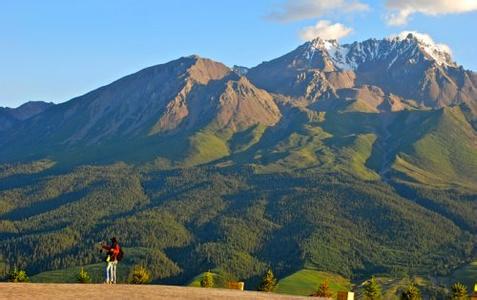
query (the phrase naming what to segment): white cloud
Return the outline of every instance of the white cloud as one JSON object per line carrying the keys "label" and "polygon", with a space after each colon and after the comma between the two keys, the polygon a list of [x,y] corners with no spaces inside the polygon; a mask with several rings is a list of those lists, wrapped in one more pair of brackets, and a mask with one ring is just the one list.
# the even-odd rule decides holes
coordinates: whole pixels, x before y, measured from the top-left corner
{"label": "white cloud", "polygon": [[420,42],[429,47],[433,50],[435,49],[436,50],[448,53],[450,55],[452,55],[452,51],[450,47],[448,45],[441,43],[436,43],[430,35],[424,33],[420,33],[416,31],[404,31],[396,35],[392,35],[387,38],[394,39],[398,38],[396,39],[404,40],[410,34],[411,34],[420,41]]}
{"label": "white cloud", "polygon": [[469,12],[477,10],[477,0],[386,0],[386,6],[389,11],[387,17],[387,21],[389,25],[397,26],[406,24],[408,21],[410,16],[416,13],[420,13],[433,16],[445,14],[452,14]]}
{"label": "white cloud", "polygon": [[271,13],[268,17],[273,20],[286,22],[317,18],[327,14],[335,12],[343,13],[348,13],[356,11],[364,11],[369,9],[368,5],[357,0],[286,0],[278,9]]}
{"label": "white cloud", "polygon": [[303,28],[300,32],[300,36],[303,40],[307,41],[312,40],[318,37],[327,40],[334,39],[338,40],[348,35],[352,32],[352,29],[347,27],[341,23],[337,23],[333,24],[329,21],[325,20],[320,20],[316,25]]}

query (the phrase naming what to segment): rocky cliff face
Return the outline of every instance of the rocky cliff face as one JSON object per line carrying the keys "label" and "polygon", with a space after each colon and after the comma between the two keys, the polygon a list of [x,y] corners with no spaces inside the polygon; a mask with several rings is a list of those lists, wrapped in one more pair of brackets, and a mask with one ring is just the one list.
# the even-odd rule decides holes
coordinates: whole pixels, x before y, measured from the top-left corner
{"label": "rocky cliff face", "polygon": [[[450,50],[443,45],[438,45],[424,36],[412,32],[394,37],[381,40],[374,39],[342,45],[335,41],[327,41],[319,39],[306,43],[290,53],[275,60],[261,64],[249,71],[247,75],[254,84],[270,92],[288,95],[294,97],[304,97],[310,102],[333,99],[343,100],[342,94],[351,95],[342,89],[352,89],[362,90],[365,94],[369,86],[383,92],[379,103],[390,102],[385,99],[394,98],[393,110],[412,107],[431,108],[457,105],[465,103],[476,113],[477,87],[475,83],[476,74],[463,68],[452,61]],[[377,110],[374,99],[370,104]]]}

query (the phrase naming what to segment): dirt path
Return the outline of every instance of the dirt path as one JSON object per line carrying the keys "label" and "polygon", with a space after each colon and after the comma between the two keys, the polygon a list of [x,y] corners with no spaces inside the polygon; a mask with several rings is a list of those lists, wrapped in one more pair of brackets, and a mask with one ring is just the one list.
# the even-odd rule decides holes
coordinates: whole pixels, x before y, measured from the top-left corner
{"label": "dirt path", "polygon": [[133,285],[77,284],[59,284],[9,283],[0,283],[0,299],[31,299],[35,300],[52,299],[108,299],[190,299],[194,300],[203,299],[255,299],[260,300],[311,299],[307,297],[299,297],[265,293],[219,289],[211,289],[171,286],[151,285],[142,285],[144,286]]}

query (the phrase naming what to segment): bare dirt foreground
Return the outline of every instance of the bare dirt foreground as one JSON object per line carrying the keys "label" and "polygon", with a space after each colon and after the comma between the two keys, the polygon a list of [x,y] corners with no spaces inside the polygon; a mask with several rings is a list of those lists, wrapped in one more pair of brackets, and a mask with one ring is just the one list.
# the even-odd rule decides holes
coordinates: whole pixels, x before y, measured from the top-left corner
{"label": "bare dirt foreground", "polygon": [[31,299],[35,300],[52,299],[121,299],[189,299],[193,300],[206,299],[231,299],[235,300],[240,299],[276,300],[293,299],[311,299],[307,297],[300,297],[265,293],[219,289],[211,289],[171,286],[153,285],[132,285],[76,284],[45,284],[23,283],[0,283],[0,299]]}

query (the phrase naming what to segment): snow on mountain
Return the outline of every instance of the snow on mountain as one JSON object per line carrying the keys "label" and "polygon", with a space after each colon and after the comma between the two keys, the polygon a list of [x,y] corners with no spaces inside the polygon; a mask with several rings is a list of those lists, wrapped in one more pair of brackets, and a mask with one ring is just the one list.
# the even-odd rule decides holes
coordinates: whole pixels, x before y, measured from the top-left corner
{"label": "snow on mountain", "polygon": [[355,42],[351,44],[340,45],[336,40],[325,40],[317,38],[305,44],[304,47],[303,58],[312,63],[317,54],[331,61],[336,68],[343,71],[350,70],[356,70],[364,63],[372,62],[377,63],[387,63],[387,68],[391,68],[398,59],[407,58],[407,63],[411,64],[415,64],[423,60],[431,61],[442,67],[452,66],[456,66],[451,57],[451,50],[447,45],[435,43],[429,35],[412,32],[407,31],[381,40],[371,39],[361,42]]}
{"label": "snow on mountain", "polygon": [[455,66],[451,59],[452,51],[448,45],[444,44],[435,43],[431,36],[413,31],[404,31],[397,35],[392,36],[388,38],[390,40],[394,42],[401,42],[407,39],[413,39],[417,41],[420,49],[429,56],[434,61],[439,65],[450,66]]}
{"label": "snow on mountain", "polygon": [[349,47],[340,46],[337,40],[323,40],[318,38],[309,42],[308,47],[304,54],[305,58],[311,61],[317,52],[326,52],[336,67],[342,70],[349,70],[354,69],[357,67],[356,63],[349,59],[348,60]]}

